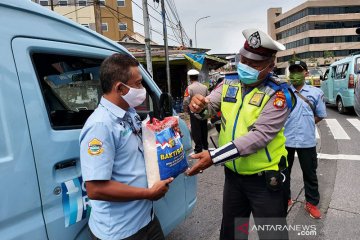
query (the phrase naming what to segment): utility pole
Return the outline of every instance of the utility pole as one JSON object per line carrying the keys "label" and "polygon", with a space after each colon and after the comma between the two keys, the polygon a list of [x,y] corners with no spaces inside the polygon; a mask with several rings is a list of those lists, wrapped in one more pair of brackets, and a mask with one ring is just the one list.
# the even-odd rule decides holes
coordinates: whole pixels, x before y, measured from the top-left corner
{"label": "utility pole", "polygon": [[101,18],[100,1],[98,0],[94,0],[94,6],[95,22],[96,32],[100,33],[101,35],[102,33],[102,29]]}
{"label": "utility pole", "polygon": [[54,7],[53,0],[50,0],[51,10],[54,11]]}
{"label": "utility pole", "polygon": [[167,79],[168,92],[171,96],[171,89],[170,72],[169,59],[168,46],[167,35],[166,18],[165,19],[166,14],[165,9],[164,0],[161,0],[162,15],[163,25],[164,44],[165,50],[166,69]]}
{"label": "utility pole", "polygon": [[149,17],[147,4],[147,0],[142,0],[143,12],[144,27],[145,39],[145,49],[146,57],[147,69],[149,73],[153,76],[153,72],[151,54],[150,35],[149,21],[150,21]]}
{"label": "utility pole", "polygon": [[181,38],[182,46],[185,46],[183,37],[183,33],[182,26],[180,20],[179,21],[180,34]]}
{"label": "utility pole", "polygon": [[78,8],[77,0],[74,0],[75,15],[76,21],[76,22],[80,22],[78,20],[78,11],[77,6]]}

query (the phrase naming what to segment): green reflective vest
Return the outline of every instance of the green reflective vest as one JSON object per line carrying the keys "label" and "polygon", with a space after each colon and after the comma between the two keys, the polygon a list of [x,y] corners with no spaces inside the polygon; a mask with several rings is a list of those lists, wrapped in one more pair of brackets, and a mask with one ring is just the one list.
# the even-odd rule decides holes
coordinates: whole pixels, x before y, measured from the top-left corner
{"label": "green reflective vest", "polygon": [[[221,106],[222,120],[222,126],[219,137],[219,146],[222,146],[231,141],[247,134],[257,120],[266,104],[274,93],[276,92],[266,85],[259,88],[255,88],[245,96],[242,102],[242,96],[241,85],[238,81],[235,85],[233,80],[230,86],[227,80],[223,85]],[[279,170],[278,165],[282,156],[287,157],[287,152],[285,148],[285,143],[284,130],[283,127],[276,137],[264,148],[259,150],[255,153],[226,162],[224,166],[237,173],[245,175],[255,174],[267,170]]]}

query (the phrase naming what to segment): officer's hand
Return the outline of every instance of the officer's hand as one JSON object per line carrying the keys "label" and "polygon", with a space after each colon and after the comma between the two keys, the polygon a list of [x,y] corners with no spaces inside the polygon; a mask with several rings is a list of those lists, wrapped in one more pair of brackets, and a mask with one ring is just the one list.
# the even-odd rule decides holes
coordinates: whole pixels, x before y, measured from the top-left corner
{"label": "officer's hand", "polygon": [[186,171],[186,173],[188,176],[192,176],[202,172],[213,164],[209,152],[206,150],[200,153],[191,155],[190,157],[194,159],[198,159],[198,162],[197,160],[196,164]]}
{"label": "officer's hand", "polygon": [[153,201],[157,200],[161,198],[165,195],[169,188],[169,184],[175,179],[171,177],[172,178],[168,178],[168,179],[156,182],[149,190],[150,192],[149,197],[148,199]]}
{"label": "officer's hand", "polygon": [[189,108],[191,112],[198,113],[202,111],[209,102],[209,100],[208,98],[203,96],[199,94],[197,94],[193,96],[189,105]]}

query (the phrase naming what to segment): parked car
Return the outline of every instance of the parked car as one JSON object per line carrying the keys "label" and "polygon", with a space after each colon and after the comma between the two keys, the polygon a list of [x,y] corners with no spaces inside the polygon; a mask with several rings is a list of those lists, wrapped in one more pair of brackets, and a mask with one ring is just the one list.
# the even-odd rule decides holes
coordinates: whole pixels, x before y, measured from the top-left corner
{"label": "parked car", "polygon": [[318,68],[308,69],[308,75],[305,79],[306,84],[311,85],[316,87],[320,87],[321,85],[321,80],[323,80],[323,72]]}
{"label": "parked car", "polygon": [[355,84],[358,79],[358,75],[357,74],[360,68],[360,54],[355,54],[335,62],[330,65],[329,69],[325,72],[323,81],[321,87],[324,93],[324,99],[326,103],[335,104],[339,112],[343,113],[347,111],[347,109],[354,107],[354,92]]}
{"label": "parked car", "polygon": [[[0,200],[0,239],[49,239],[53,240],[90,239],[87,224],[90,207],[84,184],[81,177],[81,169],[79,157],[79,134],[86,120],[96,107],[102,94],[99,82],[99,66],[106,57],[115,53],[130,54],[126,49],[117,43],[95,32],[30,1],[24,0],[0,0],[0,14],[2,21],[0,28],[1,61],[0,114],[0,188],[2,192]],[[191,213],[196,201],[197,177],[186,177],[183,173],[175,179],[165,197],[153,204],[165,234],[169,233]],[[140,66],[143,82],[148,93],[147,100],[139,114],[142,118],[149,114],[156,116],[175,113],[172,109],[163,106],[170,106],[171,99],[162,93],[149,74]],[[180,126],[183,136],[183,144],[188,156],[191,150],[190,134],[184,122],[180,120]]]}

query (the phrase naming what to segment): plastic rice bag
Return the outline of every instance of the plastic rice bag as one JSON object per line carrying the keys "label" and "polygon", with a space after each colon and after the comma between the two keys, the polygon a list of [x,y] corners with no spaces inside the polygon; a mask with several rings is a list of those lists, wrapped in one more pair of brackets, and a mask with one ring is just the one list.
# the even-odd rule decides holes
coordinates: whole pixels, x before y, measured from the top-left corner
{"label": "plastic rice bag", "polygon": [[174,131],[173,126],[177,126],[179,121],[177,116],[168,117],[161,121],[153,118],[151,122],[149,117],[142,122],[142,135],[144,150],[145,161],[148,184],[149,189],[154,185],[154,183],[160,180],[164,180],[171,177],[176,177],[187,169],[188,165],[180,135],[178,132]]}

